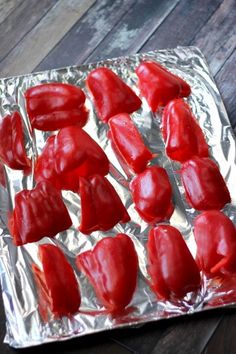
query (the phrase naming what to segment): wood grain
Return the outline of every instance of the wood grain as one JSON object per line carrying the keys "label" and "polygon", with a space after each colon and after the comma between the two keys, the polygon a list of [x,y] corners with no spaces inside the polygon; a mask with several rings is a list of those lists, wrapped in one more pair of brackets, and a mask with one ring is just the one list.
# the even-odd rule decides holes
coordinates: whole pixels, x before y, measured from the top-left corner
{"label": "wood grain", "polygon": [[3,76],[17,75],[29,72],[31,72],[37,65],[59,41],[74,24],[89,8],[96,0],[66,0],[68,1],[59,0],[56,4],[47,14],[23,39],[8,55],[0,64],[0,70]]}
{"label": "wood grain", "polygon": [[73,27],[50,52],[35,69],[36,71],[84,63],[85,60],[111,30],[121,19],[136,1],[137,0],[103,0],[97,2],[91,8]]}
{"label": "wood grain", "polygon": [[48,11],[58,0],[45,0],[41,1],[35,0],[21,2],[17,8],[12,11],[11,15],[6,18],[0,25],[0,41],[1,45],[0,56],[0,63],[6,56],[19,42],[44,16]]}
{"label": "wood grain", "polygon": [[236,0],[224,0],[220,6],[217,10],[202,28],[196,36],[191,43],[197,46],[202,49],[206,56],[210,66],[213,75],[216,75],[226,60],[232,53],[236,46]]}
{"label": "wood grain", "polygon": [[23,1],[21,0],[0,0],[0,24],[10,15],[14,8],[15,8]]}
{"label": "wood grain", "polygon": [[179,1],[177,0],[168,0],[164,1],[148,0],[150,1],[142,0],[138,0],[135,4],[105,38],[100,44],[84,62],[91,62],[110,57],[110,58],[137,52],[147,40],[147,39],[165,19]]}
{"label": "wood grain", "polygon": [[177,5],[163,23],[161,24],[144,45],[140,51],[145,52],[150,50],[157,49],[172,48],[178,45],[183,46],[189,45],[196,34],[207,21],[215,11],[218,7],[222,0],[218,0],[214,1],[210,0],[189,0],[188,2],[182,1]]}

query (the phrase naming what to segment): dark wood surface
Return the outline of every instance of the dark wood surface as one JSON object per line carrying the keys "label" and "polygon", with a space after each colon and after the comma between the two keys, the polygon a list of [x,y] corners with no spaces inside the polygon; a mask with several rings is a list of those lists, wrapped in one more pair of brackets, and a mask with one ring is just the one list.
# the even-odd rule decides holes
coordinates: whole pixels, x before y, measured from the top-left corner
{"label": "dark wood surface", "polygon": [[[47,69],[77,64],[149,50],[175,47],[179,45],[196,45],[202,50],[208,61],[221,93],[233,127],[236,128],[236,0],[228,0],[96,0],[0,0],[0,77],[9,76]],[[137,353],[143,354],[150,353],[157,354],[166,353],[202,353],[207,354],[236,353],[236,309],[222,309],[201,314],[151,323],[138,328],[116,330],[68,341],[19,351],[24,354],[53,353],[57,354],[86,353],[116,354]],[[0,303],[0,354],[14,353],[13,349],[2,343],[5,333],[5,319],[2,303]]]}

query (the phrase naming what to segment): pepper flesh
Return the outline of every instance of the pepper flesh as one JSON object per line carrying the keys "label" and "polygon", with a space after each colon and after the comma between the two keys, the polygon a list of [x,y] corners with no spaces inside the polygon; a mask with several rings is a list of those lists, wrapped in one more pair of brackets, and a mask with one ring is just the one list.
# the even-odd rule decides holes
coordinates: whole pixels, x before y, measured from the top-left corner
{"label": "pepper flesh", "polygon": [[189,96],[191,92],[191,88],[184,80],[168,71],[163,66],[156,62],[148,61],[144,61],[137,67],[136,72],[139,80],[138,85],[141,91],[141,95],[145,97],[152,111],[155,112],[160,106],[164,106],[170,101],[176,98],[185,97]]}
{"label": "pepper flesh", "polygon": [[23,129],[21,116],[19,112],[16,111],[11,114],[4,117],[0,122],[0,142],[1,140],[0,149],[0,159],[8,166],[13,169],[20,170],[25,170],[29,168],[32,162],[27,157],[24,145]]}
{"label": "pepper flesh", "polygon": [[48,84],[43,84],[27,89],[25,93],[26,107],[31,123],[32,127],[44,131],[53,131],[71,125],[76,125],[83,126],[87,123],[88,113],[84,105],[84,103],[86,98],[84,92],[79,87],[68,84],[60,83],[46,83]]}
{"label": "pepper flesh", "polygon": [[174,298],[182,298],[189,292],[197,290],[200,286],[200,272],[180,232],[175,228],[169,225],[160,225],[150,230],[147,246],[148,258],[148,272],[151,278],[151,287],[158,297],[163,300],[168,300]]}
{"label": "pepper flesh", "polygon": [[50,244],[46,244],[42,245],[39,245],[39,258],[42,263],[42,270],[34,263],[32,267],[38,291],[41,316],[47,321],[47,314],[49,309],[56,317],[69,316],[77,312],[80,306],[81,300],[78,284],[73,269],[63,253],[58,247]]}
{"label": "pepper flesh", "polygon": [[149,149],[145,145],[141,135],[135,125],[132,121],[129,115],[125,113],[122,113],[117,115],[110,118],[108,123],[110,128],[110,137],[112,141],[115,146],[115,150],[119,153],[128,166],[132,169],[134,173],[139,173],[143,171],[146,167],[148,163],[152,158],[153,156]]}
{"label": "pepper flesh", "polygon": [[109,161],[106,155],[99,145],[84,131],[80,127],[74,126],[66,127],[60,130],[57,135],[49,137],[44,148],[42,153],[39,157],[36,164],[35,175],[36,181],[48,180],[52,183],[54,183],[56,188],[77,191],[79,186],[79,176],[87,177],[94,174],[99,174],[106,175],[109,171]]}
{"label": "pepper flesh", "polygon": [[234,225],[228,217],[218,210],[211,210],[209,211],[205,211],[194,219],[194,234],[197,246],[197,251],[196,260],[201,270],[210,277],[226,274],[236,273],[236,230]]}
{"label": "pepper flesh", "polygon": [[23,190],[17,193],[15,197],[15,207],[9,219],[9,227],[13,236],[13,241],[16,246],[19,246],[28,243],[38,241],[44,237],[53,237],[58,233],[67,229],[73,224],[61,196],[60,192],[47,182],[39,182],[33,190]]}
{"label": "pepper flesh", "polygon": [[225,204],[230,203],[231,199],[228,189],[216,163],[208,158],[203,158],[195,157],[190,160],[186,161],[181,168],[181,176],[184,187],[187,200],[191,206],[197,210],[203,211],[201,210],[219,209],[223,208]]}
{"label": "pepper flesh", "polygon": [[82,233],[89,234],[94,231],[98,230],[105,231],[109,230],[119,222],[125,223],[129,221],[130,219],[129,215],[126,210],[120,198],[114,188],[111,184],[105,177],[99,175],[95,175],[86,179],[81,177],[80,182],[79,188],[81,201],[81,221],[79,229]]}
{"label": "pepper flesh", "polygon": [[126,234],[117,234],[114,238],[110,237],[104,238],[97,243],[93,250],[85,252],[77,256],[76,263],[79,269],[87,276],[95,291],[97,296],[103,305],[112,313],[121,312],[130,302],[133,296],[137,284],[138,266],[138,258],[132,241]]}
{"label": "pepper flesh", "polygon": [[96,69],[91,71],[88,76],[86,80],[87,85],[92,95],[97,113],[99,117],[102,121],[107,122],[113,116],[120,113],[131,113],[139,109],[142,103],[138,96],[134,92],[131,88],[122,81],[119,76],[115,74],[112,70],[104,67],[100,67]]}
{"label": "pepper flesh", "polygon": [[173,204],[171,200],[172,194],[172,188],[167,174],[164,168],[156,166],[152,166],[145,169],[142,173],[138,175],[131,181],[130,186],[135,207],[139,214],[146,222],[151,223],[156,223],[170,218],[174,210]]}
{"label": "pepper flesh", "polygon": [[195,156],[204,157],[209,157],[208,146],[205,140],[204,135],[200,127],[196,121],[194,115],[193,115],[189,106],[183,99],[176,99],[169,102],[165,108],[163,113],[162,120],[162,129],[163,137],[165,142],[166,152],[169,157],[174,160],[181,162],[183,162]]}

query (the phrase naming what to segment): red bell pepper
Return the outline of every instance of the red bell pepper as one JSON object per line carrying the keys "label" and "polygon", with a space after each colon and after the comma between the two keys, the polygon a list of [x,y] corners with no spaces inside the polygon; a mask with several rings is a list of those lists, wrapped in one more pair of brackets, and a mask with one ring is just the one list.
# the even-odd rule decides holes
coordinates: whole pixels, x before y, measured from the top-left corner
{"label": "red bell pepper", "polygon": [[79,177],[82,176],[87,177],[94,174],[106,175],[109,171],[109,161],[106,155],[98,144],[84,131],[80,127],[74,126],[70,126],[60,130],[56,136],[49,137],[42,153],[39,157],[36,164],[35,175],[36,181],[47,180],[54,184],[57,189],[67,189],[77,191],[79,184]]}
{"label": "red bell pepper", "polygon": [[139,173],[143,171],[146,167],[148,163],[153,157],[152,153],[150,151],[145,145],[141,135],[135,125],[132,121],[130,117],[127,113],[121,113],[109,119],[110,134],[109,135],[112,140],[112,142],[115,146],[115,150],[120,154],[123,159],[128,165],[135,173]]}
{"label": "red bell pepper", "polygon": [[6,180],[5,175],[4,166],[0,160],[0,185],[5,188],[6,186]]}
{"label": "red bell pepper", "polygon": [[194,234],[197,246],[197,251],[196,260],[201,270],[209,276],[209,277],[236,272],[236,230],[234,225],[230,219],[220,211],[214,210],[205,211],[194,219]]}
{"label": "red bell pepper", "polygon": [[136,287],[138,271],[138,258],[132,241],[126,234],[117,234],[114,238],[108,237],[104,238],[97,243],[93,250],[84,252],[77,257],[76,262],[79,269],[87,276],[95,291],[97,296],[101,302],[111,313],[120,312],[130,303]]}
{"label": "red bell pepper", "polygon": [[9,226],[13,239],[15,245],[19,246],[28,243],[38,241],[44,237],[53,237],[58,233],[67,229],[73,224],[61,196],[61,193],[48,182],[39,182],[33,190],[23,190],[17,193],[15,197],[15,207],[12,214],[10,215]]}
{"label": "red bell pepper", "polygon": [[174,207],[171,200],[172,194],[172,188],[167,174],[164,168],[156,166],[152,166],[145,169],[142,173],[138,175],[131,181],[130,186],[134,203],[135,204],[135,208],[144,220],[149,223],[156,223],[170,218],[174,210]]}
{"label": "red bell pepper", "polygon": [[51,244],[46,244],[42,245],[39,245],[39,257],[42,264],[42,270],[35,264],[32,265],[33,272],[37,287],[39,302],[39,309],[44,320],[47,320],[49,309],[56,317],[69,316],[77,312],[80,306],[81,300],[78,284],[73,269],[63,253],[58,247]]}
{"label": "red bell pepper", "polygon": [[57,130],[70,125],[78,125],[82,127],[87,123],[88,113],[85,108],[84,103],[86,98],[84,92],[79,87],[68,84],[60,83],[46,83],[48,84],[43,84],[27,89],[25,93],[26,103],[26,108],[33,128],[45,131],[50,131]]}
{"label": "red bell pepper", "polygon": [[31,162],[27,157],[24,145],[23,129],[21,116],[19,112],[16,111],[11,114],[4,117],[0,122],[0,159],[8,166],[13,169],[20,170],[25,170],[30,168]]}
{"label": "red bell pepper", "polygon": [[136,72],[139,79],[139,86],[141,93],[146,99],[152,111],[155,112],[160,106],[164,106],[170,101],[176,98],[185,97],[189,96],[191,92],[191,88],[184,80],[168,71],[168,70],[156,62],[144,61],[137,67]]}
{"label": "red bell pepper", "polygon": [[160,225],[150,230],[147,246],[148,256],[148,271],[151,278],[151,287],[158,297],[163,300],[168,300],[174,298],[182,298],[189,292],[197,290],[200,286],[200,272],[180,232],[175,228],[169,225]]}
{"label": "red bell pepper", "polygon": [[194,156],[205,157],[209,156],[208,150],[208,146],[205,140],[204,135],[200,127],[196,121],[194,117],[188,104],[182,99],[176,99],[169,102],[165,108],[163,113],[162,120],[162,129],[163,137],[165,142],[166,150],[167,155],[172,159],[180,162],[184,162]]}
{"label": "red bell pepper", "polygon": [[184,187],[187,200],[191,206],[197,210],[203,211],[201,210],[219,209],[223,208],[225,204],[230,203],[231,199],[228,189],[216,163],[208,158],[203,158],[195,157],[190,160],[186,161],[181,168],[181,176]]}
{"label": "red bell pepper", "polygon": [[113,116],[120,113],[131,113],[139,109],[142,103],[138,96],[134,93],[132,89],[123,82],[114,72],[107,68],[103,67],[99,67],[89,73],[86,82],[89,89],[92,95],[97,113],[99,117],[102,121],[107,122]]}
{"label": "red bell pepper", "polygon": [[82,233],[87,234],[97,230],[106,231],[112,228],[119,222],[127,223],[130,219],[129,215],[126,210],[120,198],[114,188],[111,184],[105,177],[99,175],[95,175],[86,179],[81,177],[80,182],[79,188],[81,201],[81,223],[79,229]]}

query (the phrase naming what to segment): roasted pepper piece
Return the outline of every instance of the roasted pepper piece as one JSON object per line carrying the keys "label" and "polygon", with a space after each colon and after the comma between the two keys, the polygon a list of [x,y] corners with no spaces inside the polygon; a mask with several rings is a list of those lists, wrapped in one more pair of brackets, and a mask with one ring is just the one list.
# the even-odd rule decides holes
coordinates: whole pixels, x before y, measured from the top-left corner
{"label": "roasted pepper piece", "polygon": [[81,201],[81,223],[79,229],[82,233],[89,234],[94,231],[98,230],[102,231],[106,231],[112,228],[119,222],[129,222],[130,218],[120,198],[114,188],[111,184],[105,177],[99,175],[95,175],[86,179],[81,177],[80,182],[79,188]]}
{"label": "roasted pepper piece", "polygon": [[189,292],[197,290],[200,286],[200,272],[180,232],[175,228],[169,225],[160,225],[150,230],[147,246],[148,258],[148,271],[151,278],[151,287],[158,297],[163,300],[168,300],[174,298],[182,298]]}
{"label": "roasted pepper piece", "polygon": [[114,144],[116,149],[128,166],[132,169],[134,173],[139,173],[143,171],[146,167],[148,163],[153,157],[152,153],[149,150],[145,145],[141,135],[135,125],[132,121],[130,117],[127,113],[122,113],[117,115],[110,118],[108,123],[110,128],[109,136]]}
{"label": "roasted pepper piece", "polygon": [[230,203],[231,199],[228,189],[216,163],[208,158],[203,158],[195,157],[190,160],[186,161],[181,168],[181,176],[184,187],[187,200],[191,206],[197,210],[203,211],[201,210],[219,209],[223,208],[225,204]]}
{"label": "roasted pepper piece", "polygon": [[194,234],[197,246],[197,251],[196,260],[201,270],[210,277],[213,277],[218,275],[234,273],[236,272],[236,230],[234,225],[230,219],[220,211],[214,210],[205,211],[194,219]]}
{"label": "roasted pepper piece", "polygon": [[44,237],[53,237],[58,233],[67,229],[73,224],[61,196],[60,192],[47,182],[39,182],[33,190],[23,190],[17,193],[15,197],[15,207],[9,219],[9,226],[13,239],[14,244],[18,246],[28,243],[38,241]]}
{"label": "roasted pepper piece", "polygon": [[138,271],[138,258],[132,241],[126,234],[117,234],[114,238],[110,237],[104,238],[97,243],[93,250],[84,252],[77,257],[76,262],[79,269],[86,274],[95,291],[97,296],[103,305],[107,308],[109,312],[120,312],[130,303],[136,287]]}
{"label": "roasted pepper piece", "polygon": [[205,140],[204,135],[200,127],[194,117],[188,104],[182,99],[176,99],[169,102],[165,108],[163,113],[162,120],[162,129],[163,137],[165,142],[166,152],[168,156],[172,159],[180,162],[184,162],[194,156],[205,157],[209,156],[208,150],[208,146]]}
{"label": "roasted pepper piece", "polygon": [[8,166],[13,169],[20,170],[25,170],[29,168],[32,162],[27,157],[24,145],[23,129],[21,116],[19,112],[16,111],[11,114],[6,116],[0,120],[0,159]]}
{"label": "roasted pepper piece", "polygon": [[78,190],[80,176],[86,177],[95,174],[99,174],[106,175],[109,171],[109,161],[106,155],[98,144],[84,131],[80,127],[74,126],[62,128],[56,136],[49,137],[42,153],[39,157],[36,164],[35,175],[36,181],[47,180],[55,184],[55,187],[59,189],[68,189],[74,191]]}
{"label": "roasted pepper piece", "polygon": [[119,113],[131,113],[139,109],[142,103],[138,96],[134,93],[132,89],[123,82],[114,72],[107,68],[103,67],[99,67],[89,73],[86,82],[89,89],[92,95],[97,113],[100,119],[105,122],[108,122],[109,118]]}
{"label": "roasted pepper piece", "polygon": [[152,111],[155,112],[160,106],[164,106],[170,101],[176,98],[185,97],[189,96],[191,92],[191,88],[184,80],[168,71],[162,66],[158,62],[144,61],[137,67],[136,72],[139,80],[138,84],[141,92],[141,95],[145,97]]}
{"label": "roasted pepper piece", "polygon": [[145,169],[142,173],[138,175],[131,181],[130,186],[134,203],[135,204],[135,208],[144,220],[149,223],[156,223],[170,218],[174,210],[174,207],[171,199],[172,195],[172,188],[167,174],[164,168],[156,166],[152,166]]}
{"label": "roasted pepper piece", "polygon": [[39,257],[42,264],[42,270],[34,263],[32,267],[37,287],[41,314],[44,320],[47,320],[48,311],[50,310],[56,317],[69,316],[78,311],[81,301],[79,287],[73,269],[63,253],[58,247],[50,244],[46,244],[42,245],[39,245]]}
{"label": "roasted pepper piece", "polygon": [[84,106],[85,98],[86,98],[84,92],[79,87],[68,84],[60,83],[46,83],[48,84],[43,84],[27,89],[25,93],[26,103],[26,108],[33,128],[45,131],[50,131],[57,130],[70,125],[78,125],[82,127],[87,123],[88,113]]}

